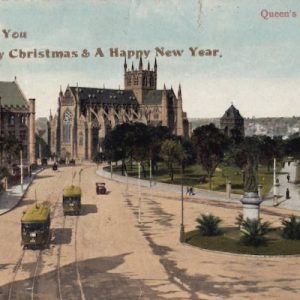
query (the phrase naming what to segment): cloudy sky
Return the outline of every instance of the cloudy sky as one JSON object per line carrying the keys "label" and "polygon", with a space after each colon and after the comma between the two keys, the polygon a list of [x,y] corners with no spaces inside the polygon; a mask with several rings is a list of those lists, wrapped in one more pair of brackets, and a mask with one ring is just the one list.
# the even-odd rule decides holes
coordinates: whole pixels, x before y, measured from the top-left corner
{"label": "cloudy sky", "polygon": [[[123,50],[150,50],[149,59],[152,67],[156,55],[155,48],[162,47],[166,50],[184,50],[180,57],[173,56],[167,57],[157,56],[158,66],[158,88],[162,88],[164,83],[176,91],[181,83],[185,109],[190,117],[220,117],[232,101],[244,117],[289,116],[300,116],[300,58],[300,1],[296,0],[148,0],[27,0],[0,0],[0,53],[4,55],[0,62],[0,81],[10,81],[16,77],[27,98],[37,98],[37,116],[49,116],[49,109],[56,110],[58,92],[61,85],[64,90],[68,84],[72,85],[114,88],[123,87],[123,57],[110,57],[109,48],[116,48]],[[49,51],[78,51],[80,57],[72,58],[11,58],[8,53],[13,49]],[[198,47],[198,49],[220,49],[217,57],[192,56],[189,47]],[[27,32],[27,39],[4,38],[3,29],[19,32]],[[100,46],[105,57],[94,57],[95,51]],[[80,56],[84,48],[89,51],[90,55],[87,59]],[[138,59],[132,58],[128,62],[138,64]]]}

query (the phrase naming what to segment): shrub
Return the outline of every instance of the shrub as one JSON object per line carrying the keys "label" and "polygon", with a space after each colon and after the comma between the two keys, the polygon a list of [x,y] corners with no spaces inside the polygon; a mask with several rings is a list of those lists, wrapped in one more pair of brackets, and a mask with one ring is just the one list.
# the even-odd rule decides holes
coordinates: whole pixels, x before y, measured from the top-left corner
{"label": "shrub", "polygon": [[261,222],[261,219],[251,219],[247,218],[248,219],[244,220],[243,219],[241,232],[242,234],[241,240],[245,245],[252,246],[259,246],[265,244],[267,240],[266,236],[265,238],[266,233],[268,233],[270,229],[270,223],[268,222]]}
{"label": "shrub", "polygon": [[243,214],[241,213],[240,212],[236,218],[236,220],[235,224],[240,228],[241,228],[243,221]]}
{"label": "shrub", "polygon": [[220,224],[222,220],[218,217],[211,214],[207,215],[203,214],[201,214],[201,216],[196,219],[198,225],[196,226],[199,231],[201,235],[206,236],[215,236],[221,234],[222,232],[219,227],[219,223]]}
{"label": "shrub", "polygon": [[296,216],[292,215],[288,218],[286,219],[282,218],[281,222],[283,226],[282,236],[287,239],[293,239],[291,240],[300,239],[300,220]]}

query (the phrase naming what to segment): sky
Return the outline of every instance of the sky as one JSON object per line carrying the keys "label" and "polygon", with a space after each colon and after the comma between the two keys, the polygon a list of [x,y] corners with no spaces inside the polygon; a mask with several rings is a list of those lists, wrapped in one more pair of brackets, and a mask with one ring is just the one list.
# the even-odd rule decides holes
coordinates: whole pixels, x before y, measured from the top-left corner
{"label": "sky", "polygon": [[[27,98],[36,98],[37,117],[49,116],[50,108],[54,113],[57,108],[57,101],[60,85],[64,91],[68,84],[90,87],[123,88],[123,69],[124,57],[111,57],[109,51],[110,47],[120,50],[151,50],[148,58],[144,60],[144,66],[149,60],[152,68],[156,56],[158,64],[158,89],[162,89],[164,84],[177,92],[179,83],[182,87],[183,107],[190,118],[203,118],[220,117],[232,102],[244,117],[261,117],[300,116],[299,98],[300,94],[300,32],[300,1],[296,0],[125,0],[0,0],[0,81],[12,81],[15,77]],[[67,58],[19,58],[18,49],[25,51],[77,51],[79,57]],[[190,47],[219,50],[216,56],[191,56]],[[165,50],[183,50],[181,56],[162,56],[155,51],[156,46]],[[26,38],[13,38],[12,32],[26,32]],[[138,65],[138,58],[134,57],[127,60],[128,65]],[[101,47],[104,57],[94,57],[97,49]],[[81,53],[85,49],[90,53],[89,57],[82,57]],[[7,39],[3,31],[11,30]],[[13,54],[14,58],[9,56],[11,49]]]}

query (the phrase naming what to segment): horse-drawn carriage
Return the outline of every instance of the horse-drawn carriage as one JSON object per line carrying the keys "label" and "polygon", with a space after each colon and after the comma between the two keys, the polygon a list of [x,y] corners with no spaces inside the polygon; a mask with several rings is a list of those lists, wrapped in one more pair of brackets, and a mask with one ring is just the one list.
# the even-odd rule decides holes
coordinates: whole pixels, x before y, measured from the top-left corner
{"label": "horse-drawn carriage", "polygon": [[96,185],[96,194],[106,194],[107,190],[105,186],[105,183],[103,183],[97,182]]}

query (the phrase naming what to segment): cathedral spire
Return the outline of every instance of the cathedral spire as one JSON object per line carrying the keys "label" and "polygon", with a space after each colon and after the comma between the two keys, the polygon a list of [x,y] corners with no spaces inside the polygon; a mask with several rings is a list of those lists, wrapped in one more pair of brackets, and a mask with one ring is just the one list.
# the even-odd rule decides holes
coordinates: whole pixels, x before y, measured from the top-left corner
{"label": "cathedral spire", "polygon": [[133,72],[134,69],[134,63],[132,61],[132,67],[131,68]]}
{"label": "cathedral spire", "polygon": [[124,70],[127,71],[127,66],[126,57],[125,55],[124,66]]}
{"label": "cathedral spire", "polygon": [[157,71],[157,61],[155,56],[154,69],[154,71]]}
{"label": "cathedral spire", "polygon": [[179,82],[178,94],[178,98],[181,98],[182,96],[181,89],[181,85]]}
{"label": "cathedral spire", "polygon": [[142,58],[140,55],[139,66],[139,70],[142,70],[143,69],[143,65]]}

